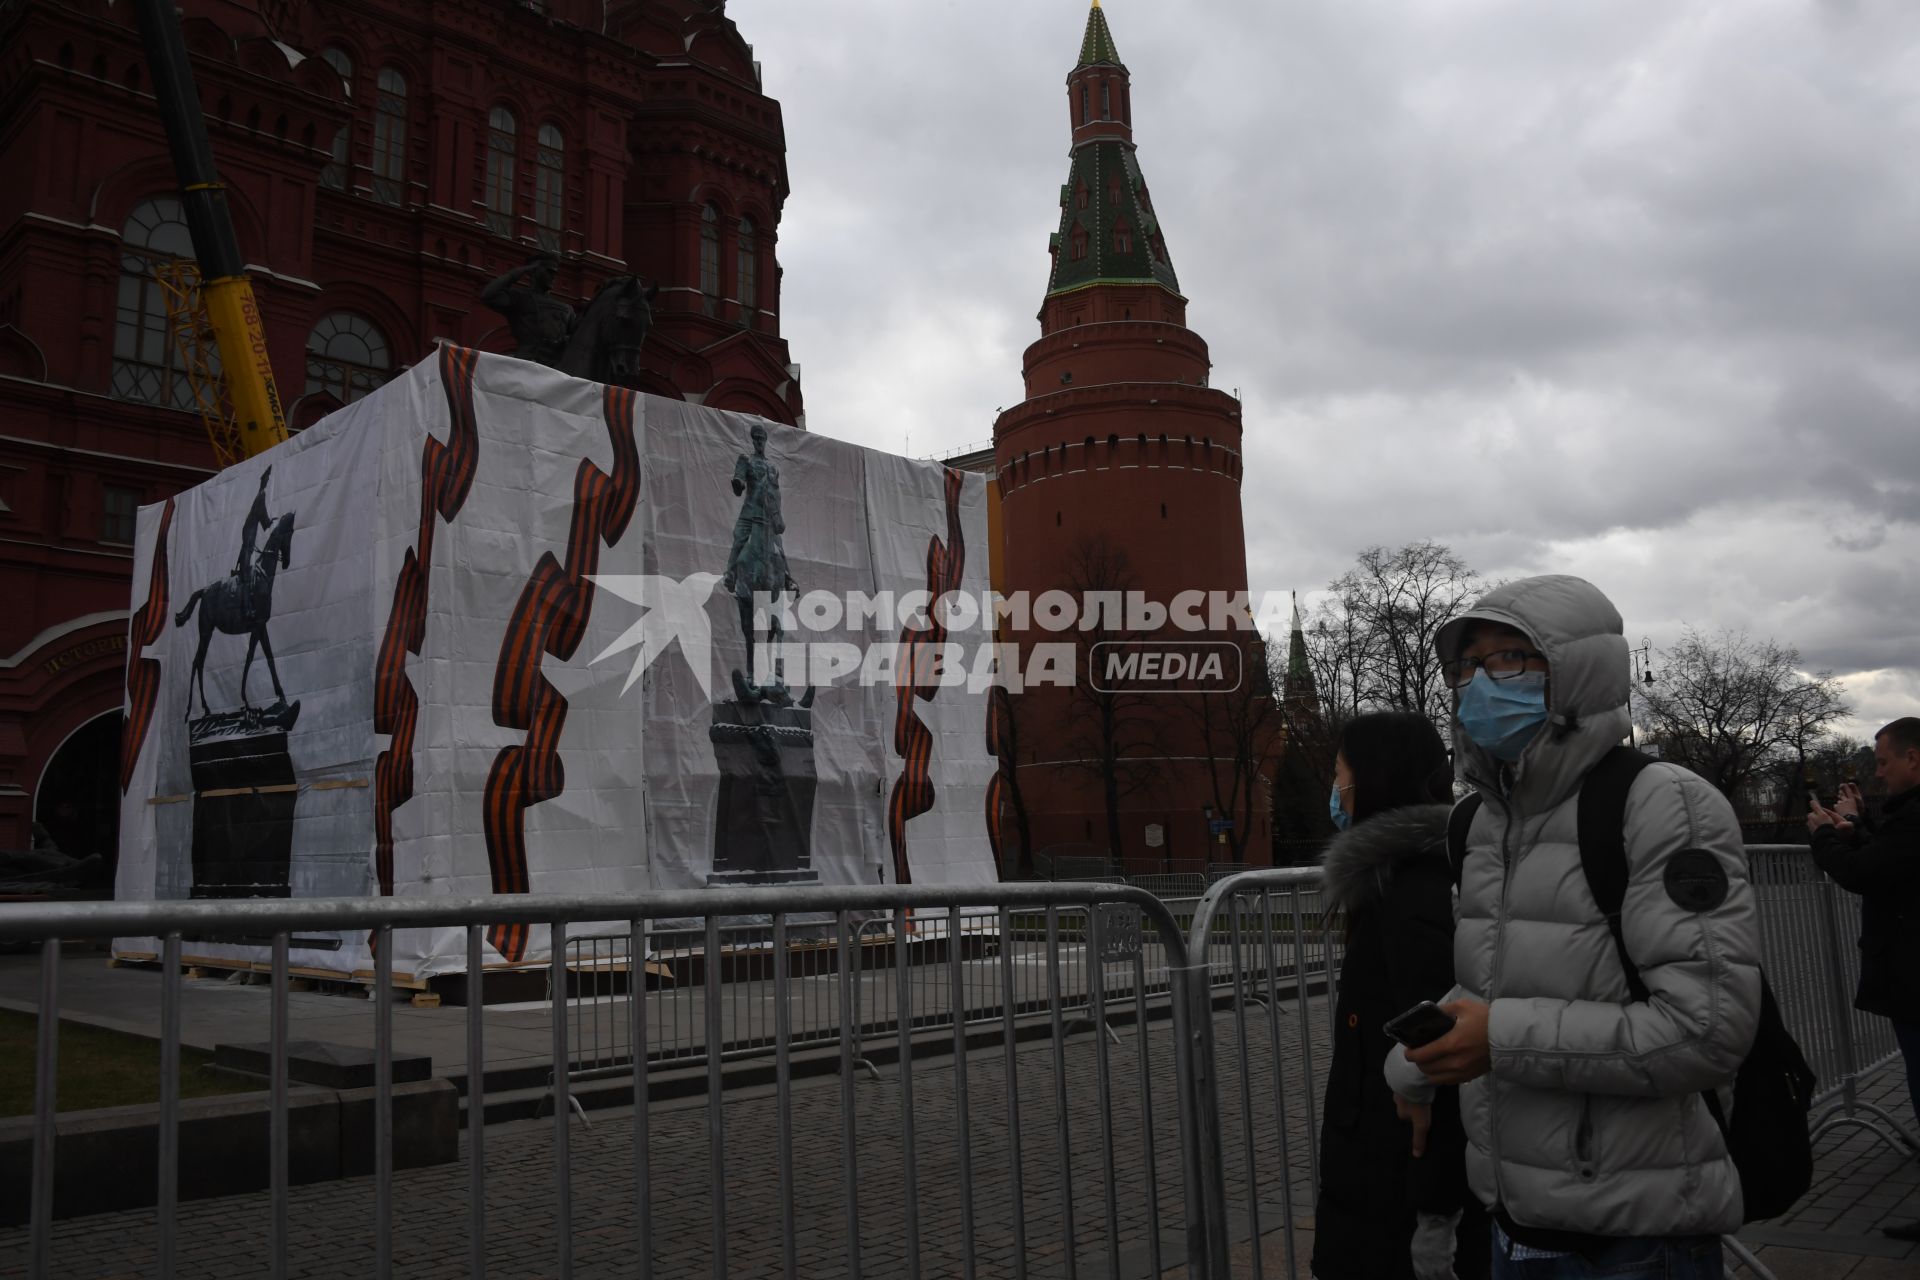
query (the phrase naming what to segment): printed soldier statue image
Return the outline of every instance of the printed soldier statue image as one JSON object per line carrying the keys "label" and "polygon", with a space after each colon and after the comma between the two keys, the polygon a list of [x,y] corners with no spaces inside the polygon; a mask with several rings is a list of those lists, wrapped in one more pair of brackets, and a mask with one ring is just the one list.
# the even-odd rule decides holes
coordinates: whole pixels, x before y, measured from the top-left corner
{"label": "printed soldier statue image", "polygon": [[[732,699],[715,703],[710,735],[720,773],[715,825],[714,870],[709,883],[794,883],[818,879],[811,866],[810,837],[817,779],[812,724],[813,688],[796,703],[775,658],[761,664],[755,659],[763,644],[769,654],[776,652],[783,633],[776,605],[799,590],[790,572],[783,539],[785,531],[779,468],[767,455],[767,425],[756,422],[748,432],[753,452],[738,455],[729,486],[741,500],[721,588],[736,605],[746,652],[745,669],[732,670]],[[767,605],[767,635],[759,637],[755,604]]]}

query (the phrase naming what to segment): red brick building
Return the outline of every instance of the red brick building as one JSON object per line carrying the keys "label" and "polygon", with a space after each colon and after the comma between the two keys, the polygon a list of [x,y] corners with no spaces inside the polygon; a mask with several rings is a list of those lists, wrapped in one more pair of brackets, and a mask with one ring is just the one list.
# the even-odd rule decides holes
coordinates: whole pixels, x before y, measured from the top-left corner
{"label": "red brick building", "polygon": [[[368,392],[443,340],[509,350],[501,317],[477,302],[481,286],[544,248],[562,257],[555,295],[585,300],[605,276],[628,270],[660,285],[642,388],[804,426],[798,375],[780,333],[777,228],[788,189],[781,108],[763,93],[751,49],[714,0],[180,0],[203,110],[265,322],[279,388],[295,429]],[[209,476],[214,458],[170,342],[154,261],[192,252],[131,6],[99,0],[0,1],[0,317],[0,596],[11,602],[0,618],[0,848],[24,847],[37,820],[68,853],[111,852],[134,510]]]}
{"label": "red brick building", "polygon": [[[1003,534],[1004,593],[1136,591],[1164,606],[1186,591],[1244,593],[1247,585],[1241,506],[1241,405],[1234,396],[1210,387],[1208,344],[1185,324],[1186,307],[1133,141],[1130,82],[1103,12],[1094,0],[1078,63],[1066,81],[1072,143],[1039,338],[1023,354],[1026,401],[1002,414],[993,433]],[[1236,634],[1248,677],[1238,697],[1155,692],[1102,696],[1089,689],[1090,642],[1195,637],[1171,627],[1102,626],[1064,636],[1032,628],[1018,636],[1023,646],[1071,638],[1080,649],[1075,689],[1031,688],[1014,699],[1015,774],[1033,851],[1122,857],[1133,871],[1189,869],[1208,862],[1269,859],[1271,798],[1260,767],[1235,769],[1227,723],[1250,712],[1264,666],[1247,632]]]}

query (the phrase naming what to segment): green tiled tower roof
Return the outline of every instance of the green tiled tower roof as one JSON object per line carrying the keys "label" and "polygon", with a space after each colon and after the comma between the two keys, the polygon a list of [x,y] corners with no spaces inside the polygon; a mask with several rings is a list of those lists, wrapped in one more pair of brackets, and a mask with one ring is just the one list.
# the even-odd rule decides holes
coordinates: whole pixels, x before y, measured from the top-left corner
{"label": "green tiled tower roof", "polygon": [[1054,294],[1097,283],[1157,284],[1177,293],[1180,289],[1132,144],[1114,138],[1083,143],[1073,152],[1071,173],[1061,195],[1062,215],[1048,294]]}
{"label": "green tiled tower roof", "polygon": [[[1127,76],[1099,0],[1093,1],[1078,63],[1068,81],[1077,86],[1081,113],[1068,181],[1061,189],[1061,222],[1053,240],[1054,262],[1047,292],[1050,296],[1097,284],[1155,284],[1178,294],[1179,287],[1137,158],[1123,104]],[[1098,119],[1087,114],[1097,103]]]}
{"label": "green tiled tower roof", "polygon": [[1083,67],[1100,64],[1122,65],[1110,30],[1098,0],[1094,0],[1082,46],[1078,65]]}

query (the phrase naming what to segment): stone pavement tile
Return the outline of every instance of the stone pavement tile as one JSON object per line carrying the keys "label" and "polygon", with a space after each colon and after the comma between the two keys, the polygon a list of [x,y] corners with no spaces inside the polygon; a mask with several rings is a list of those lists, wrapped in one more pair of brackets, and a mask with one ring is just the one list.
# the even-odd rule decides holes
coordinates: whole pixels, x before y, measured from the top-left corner
{"label": "stone pavement tile", "polygon": [[1852,1280],[1862,1260],[1856,1257],[1788,1248],[1769,1247],[1755,1251],[1758,1258],[1779,1280]]}
{"label": "stone pavement tile", "polygon": [[1900,1260],[1881,1258],[1862,1258],[1856,1270],[1848,1274],[1847,1280],[1911,1280],[1920,1275],[1920,1259],[1912,1258]]}

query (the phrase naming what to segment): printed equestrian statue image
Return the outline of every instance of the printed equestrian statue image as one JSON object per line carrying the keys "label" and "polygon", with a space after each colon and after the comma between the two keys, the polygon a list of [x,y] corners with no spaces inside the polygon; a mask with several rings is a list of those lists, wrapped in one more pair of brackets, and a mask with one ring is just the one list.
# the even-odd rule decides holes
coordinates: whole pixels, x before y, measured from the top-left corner
{"label": "printed equestrian statue image", "polygon": [[[175,618],[176,626],[185,626],[198,610],[199,640],[189,680],[187,715],[191,721],[193,692],[198,689],[202,718],[193,722],[196,732],[220,718],[211,713],[204,686],[204,668],[213,634],[246,635],[248,643],[240,685],[241,711],[235,721],[269,725],[284,730],[291,727],[299,713],[299,702],[288,703],[277,669],[266,625],[271,619],[274,582],[278,571],[288,566],[296,519],[290,510],[276,519],[268,513],[266,502],[272,467],[263,470],[258,491],[243,525],[240,554],[230,576],[193,592]],[[250,703],[246,686],[256,651],[264,655],[276,700],[270,708],[258,709]],[[261,531],[268,530],[264,543],[258,543]]]}

